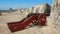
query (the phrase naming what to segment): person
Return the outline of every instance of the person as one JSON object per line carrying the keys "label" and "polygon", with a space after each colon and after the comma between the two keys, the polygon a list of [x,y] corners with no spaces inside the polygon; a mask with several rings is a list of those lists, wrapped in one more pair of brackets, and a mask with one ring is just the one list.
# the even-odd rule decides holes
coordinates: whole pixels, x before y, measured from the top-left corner
{"label": "person", "polygon": [[39,24],[41,27],[45,25],[46,21],[46,16],[44,15],[39,15],[38,19],[39,23]]}

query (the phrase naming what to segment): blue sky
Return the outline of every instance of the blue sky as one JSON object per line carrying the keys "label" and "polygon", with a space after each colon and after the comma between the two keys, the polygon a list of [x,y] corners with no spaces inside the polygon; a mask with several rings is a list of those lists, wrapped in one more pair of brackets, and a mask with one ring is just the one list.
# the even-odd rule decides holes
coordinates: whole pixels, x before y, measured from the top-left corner
{"label": "blue sky", "polygon": [[25,8],[32,7],[39,4],[46,3],[50,4],[51,5],[52,4],[52,0],[0,0],[0,9],[4,9],[15,8]]}

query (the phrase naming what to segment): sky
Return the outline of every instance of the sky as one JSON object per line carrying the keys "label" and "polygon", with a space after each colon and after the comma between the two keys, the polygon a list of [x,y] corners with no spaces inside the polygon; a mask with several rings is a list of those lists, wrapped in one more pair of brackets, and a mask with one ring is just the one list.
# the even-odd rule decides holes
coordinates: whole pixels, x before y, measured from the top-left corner
{"label": "sky", "polygon": [[39,4],[48,3],[50,6],[52,4],[52,0],[0,0],[0,9],[7,9],[11,8],[15,9],[26,8],[32,7]]}

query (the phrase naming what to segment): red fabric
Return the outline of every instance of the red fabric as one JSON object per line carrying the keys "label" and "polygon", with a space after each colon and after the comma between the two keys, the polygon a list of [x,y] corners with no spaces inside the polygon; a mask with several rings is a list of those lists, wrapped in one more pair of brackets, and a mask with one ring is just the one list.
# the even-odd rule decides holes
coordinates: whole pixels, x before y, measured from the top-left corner
{"label": "red fabric", "polygon": [[[29,17],[22,20],[18,22],[14,22],[8,23],[8,26],[12,33],[13,32],[19,31],[24,29],[31,23],[35,20],[37,19],[38,20],[40,25],[43,26],[45,25],[46,21],[46,17],[43,13],[42,15],[38,14],[40,15],[32,15]],[[39,16],[39,17],[38,18],[38,16]]]}

